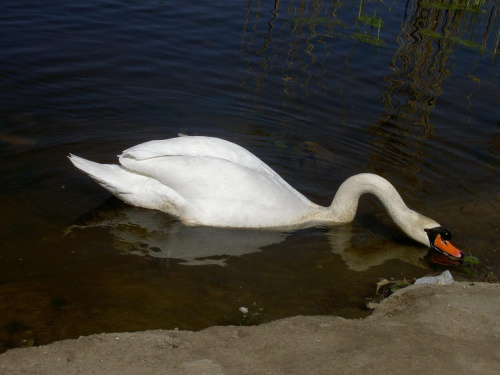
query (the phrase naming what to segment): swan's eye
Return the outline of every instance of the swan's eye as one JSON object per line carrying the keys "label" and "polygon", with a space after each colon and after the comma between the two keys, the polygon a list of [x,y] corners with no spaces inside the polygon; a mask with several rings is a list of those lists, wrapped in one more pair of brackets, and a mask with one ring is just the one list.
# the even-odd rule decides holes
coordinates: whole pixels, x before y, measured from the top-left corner
{"label": "swan's eye", "polygon": [[451,240],[452,235],[451,234],[448,230],[444,229],[443,229],[441,233],[441,237],[444,241],[448,241]]}

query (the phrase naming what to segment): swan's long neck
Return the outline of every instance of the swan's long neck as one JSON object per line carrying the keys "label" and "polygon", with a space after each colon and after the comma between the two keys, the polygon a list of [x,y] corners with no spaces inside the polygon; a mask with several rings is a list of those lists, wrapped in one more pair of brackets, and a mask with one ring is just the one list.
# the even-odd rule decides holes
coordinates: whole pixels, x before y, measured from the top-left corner
{"label": "swan's long neck", "polygon": [[336,194],[331,205],[328,209],[327,214],[332,221],[340,223],[345,223],[353,221],[356,213],[360,196],[366,193],[374,194],[381,202],[397,225],[412,238],[420,242],[425,242],[425,236],[423,239],[420,234],[414,234],[416,225],[429,226],[440,226],[436,222],[408,208],[392,184],[383,178],[373,174],[366,173],[352,176],[341,185]]}
{"label": "swan's long neck", "polygon": [[383,178],[373,174],[365,173],[352,176],[341,185],[338,190],[329,209],[333,219],[337,222],[349,222],[353,221],[357,210],[359,200],[361,195],[368,193],[375,195],[381,202],[388,211],[391,216],[396,217],[409,209],[403,201],[401,197],[392,184]]}

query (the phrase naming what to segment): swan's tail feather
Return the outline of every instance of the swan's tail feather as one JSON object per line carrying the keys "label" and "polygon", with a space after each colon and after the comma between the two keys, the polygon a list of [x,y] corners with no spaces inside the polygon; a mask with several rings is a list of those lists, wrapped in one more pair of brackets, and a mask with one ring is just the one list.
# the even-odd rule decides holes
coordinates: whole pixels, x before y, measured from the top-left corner
{"label": "swan's tail feather", "polygon": [[70,154],[69,159],[76,167],[86,173],[107,190],[118,198],[129,204],[139,207],[161,210],[176,216],[181,216],[185,206],[186,202],[178,193],[153,178],[136,173],[127,169],[122,166],[113,164],[99,164],[74,155]]}
{"label": "swan's tail feather", "polygon": [[75,166],[87,174],[95,180],[103,187],[115,195],[127,193],[127,184],[123,184],[127,180],[125,176],[128,174],[123,168],[118,165],[108,164],[101,164],[87,160],[72,154],[68,157]]}

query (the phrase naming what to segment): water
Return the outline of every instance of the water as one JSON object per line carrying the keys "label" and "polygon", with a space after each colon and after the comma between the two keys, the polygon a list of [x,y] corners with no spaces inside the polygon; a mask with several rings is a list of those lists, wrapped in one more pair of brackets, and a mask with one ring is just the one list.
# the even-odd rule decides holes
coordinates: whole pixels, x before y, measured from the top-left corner
{"label": "water", "polygon": [[[427,252],[398,231],[377,202],[364,198],[354,224],[335,228],[315,228],[289,233],[269,233],[188,228],[164,214],[129,207],[113,198],[71,165],[66,157],[70,152],[100,162],[115,162],[120,151],[146,140],[170,138],[179,133],[217,136],[243,145],[269,164],[291,184],[317,203],[328,205],[340,183],[350,175],[364,171],[377,173],[391,180],[410,206],[438,221],[452,231],[456,245],[479,258],[498,275],[500,269],[499,240],[500,125],[499,98],[499,7],[495,1],[471,2],[359,2],[189,2],[52,1],[43,3],[25,0],[4,2],[0,20],[0,159],[1,250],[0,269],[0,348],[37,344],[93,333],[163,328],[198,329],[217,324],[254,324],[299,314],[331,314],[349,317],[367,316],[363,299],[373,293],[376,282],[382,278],[408,279],[432,272],[434,268],[422,258]],[[250,310],[245,316],[238,309],[243,306]]]}

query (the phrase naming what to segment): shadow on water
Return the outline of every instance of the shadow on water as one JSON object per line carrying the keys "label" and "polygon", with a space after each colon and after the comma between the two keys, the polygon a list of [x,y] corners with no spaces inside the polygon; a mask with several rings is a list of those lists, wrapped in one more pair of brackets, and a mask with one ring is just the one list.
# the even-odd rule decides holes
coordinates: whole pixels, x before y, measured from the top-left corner
{"label": "shadow on water", "polygon": [[113,1],[105,7],[83,1],[78,7],[29,4],[39,10],[37,20],[22,10],[25,1],[5,6],[0,22],[3,28],[0,68],[4,91],[0,92],[0,202],[1,206],[0,309],[0,349],[36,345],[93,333],[163,328],[196,330],[219,324],[256,324],[295,315],[329,314],[355,318],[368,315],[364,302],[381,278],[410,279],[441,269],[421,260],[426,252],[395,228],[380,204],[364,198],[355,222],[350,225],[307,229],[293,232],[274,232],[188,227],[163,213],[130,207],[112,198],[71,167],[65,156],[70,152],[101,162],[115,162],[115,154],[139,142],[173,136],[179,132],[218,136],[241,144],[265,161],[296,188],[317,203],[328,206],[339,184],[349,175],[365,171],[378,173],[392,181],[410,206],[453,230],[458,246],[478,258],[496,273],[500,270],[499,229],[500,138],[498,108],[500,9],[496,1],[409,1],[405,2],[359,1],[246,2],[232,5],[202,3],[193,8],[180,3],[125,6]]}

